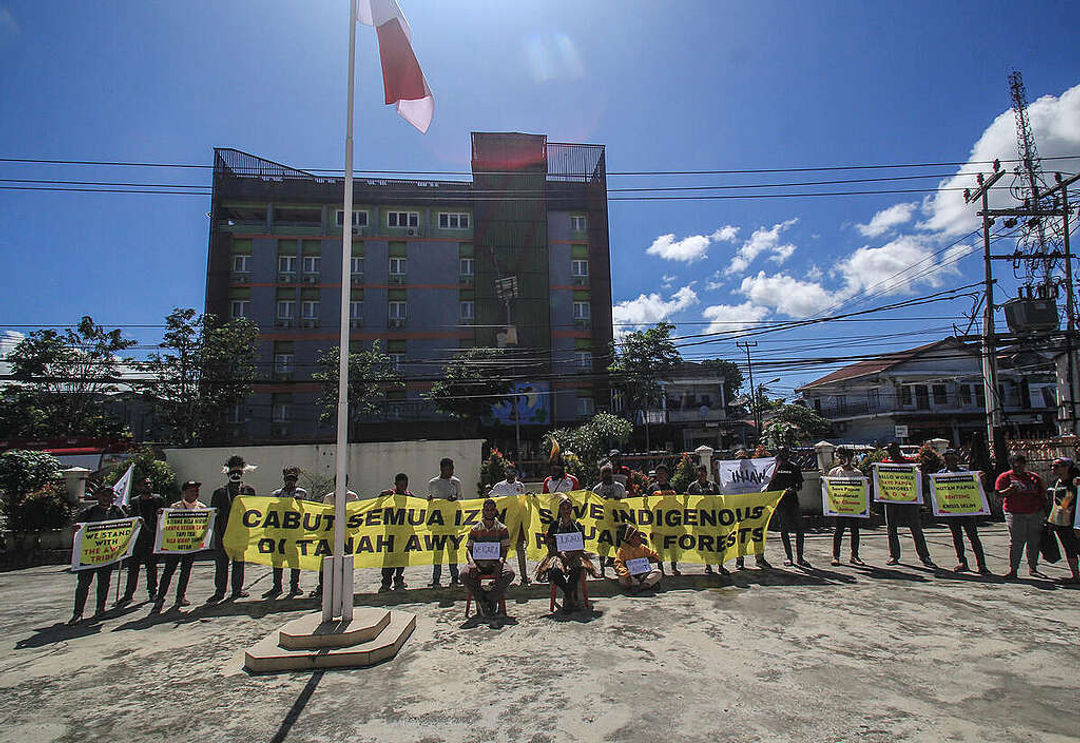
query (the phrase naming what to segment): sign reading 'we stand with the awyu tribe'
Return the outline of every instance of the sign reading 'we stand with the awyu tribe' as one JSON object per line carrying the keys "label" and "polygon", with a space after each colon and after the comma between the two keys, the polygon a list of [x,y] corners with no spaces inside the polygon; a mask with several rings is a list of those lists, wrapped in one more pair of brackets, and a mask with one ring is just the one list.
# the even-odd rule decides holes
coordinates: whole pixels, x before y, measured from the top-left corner
{"label": "sign reading 'we stand with the awyu tribe'", "polygon": [[132,555],[141,524],[141,518],[127,518],[93,522],[79,523],[74,536],[71,565],[73,571],[109,566]]}

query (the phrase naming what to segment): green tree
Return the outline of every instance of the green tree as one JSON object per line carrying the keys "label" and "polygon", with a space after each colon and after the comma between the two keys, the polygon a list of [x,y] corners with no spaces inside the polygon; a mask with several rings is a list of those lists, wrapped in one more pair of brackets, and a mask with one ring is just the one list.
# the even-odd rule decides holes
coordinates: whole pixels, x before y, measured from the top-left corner
{"label": "green tree", "polygon": [[557,429],[550,432],[548,436],[558,441],[561,450],[574,452],[579,456],[584,467],[590,472],[598,466],[612,448],[622,447],[629,440],[633,432],[633,425],[625,419],[609,413],[600,412],[581,425],[572,429]]}
{"label": "green tree", "polygon": [[670,477],[671,487],[678,493],[685,493],[690,484],[696,480],[696,466],[689,453],[684,452],[681,456],[680,460]]}
{"label": "green tree", "polygon": [[59,333],[51,329],[35,331],[19,342],[8,356],[12,378],[21,384],[24,395],[4,399],[5,404],[15,401],[39,412],[46,431],[50,436],[117,435],[123,428],[105,412],[102,397],[116,391],[120,364],[127,360],[116,355],[135,344],[134,340],[124,338],[119,329],[109,331],[96,324],[90,316],[83,316],[75,328],[69,328]]}
{"label": "green tree", "polygon": [[781,403],[772,408],[768,415],[768,419],[763,428],[763,437],[770,448],[781,446],[792,446],[801,441],[827,435],[831,429],[831,422],[810,408],[800,405]]}
{"label": "green tree", "polygon": [[720,375],[724,378],[723,387],[725,400],[730,404],[743,384],[744,376],[736,363],[722,359],[705,359],[700,363],[703,367]]}
{"label": "green tree", "polygon": [[11,450],[0,455],[0,494],[6,528],[15,531],[27,531],[58,528],[67,523],[71,513],[71,506],[67,500],[63,484],[57,481],[61,472],[59,460],[46,452],[19,450]]}
{"label": "green tree", "polygon": [[251,392],[257,377],[256,366],[258,327],[248,319],[238,318],[222,324],[211,314],[199,315],[191,308],[176,308],[166,319],[166,330],[159,346],[163,351],[152,354],[142,366],[153,375],[147,391],[161,420],[169,426],[173,442],[182,446],[193,446],[212,442],[221,436],[228,411],[243,401]]}
{"label": "green tree", "polygon": [[[372,342],[370,349],[349,353],[349,368],[348,399],[350,421],[354,424],[361,418],[379,413],[387,392],[392,389],[402,389],[404,385],[391,357],[382,351],[378,340]],[[337,347],[324,349],[317,358],[318,371],[312,374],[312,379],[322,383],[322,391],[318,401],[320,408],[320,420],[324,422],[336,421],[339,373],[339,351]]]}
{"label": "green tree", "polygon": [[127,470],[129,466],[134,465],[132,479],[133,487],[131,491],[135,492],[135,484],[142,482],[145,478],[150,478],[152,491],[165,497],[167,503],[179,496],[180,492],[174,468],[168,462],[159,458],[152,447],[147,446],[138,450],[134,456],[117,464],[103,479],[105,484],[115,484]]}
{"label": "green tree", "polygon": [[[623,392],[628,406],[634,412],[647,412],[657,401],[662,389],[660,381],[678,367],[682,359],[670,336],[675,327],[672,323],[662,322],[643,331],[635,331],[628,334],[621,341],[614,344],[613,353],[614,361],[608,368],[613,384]],[[650,448],[648,414],[645,414],[646,447]]]}
{"label": "green tree", "polygon": [[477,420],[491,416],[493,406],[506,399],[512,391],[513,385],[508,376],[510,369],[508,356],[502,349],[486,347],[476,347],[456,353],[450,362],[443,367],[441,379],[434,383],[428,395],[438,409],[453,416]]}
{"label": "green tree", "polygon": [[49,437],[49,410],[42,406],[43,402],[37,394],[23,387],[13,385],[0,389],[0,439],[22,438],[26,439],[45,438]]}

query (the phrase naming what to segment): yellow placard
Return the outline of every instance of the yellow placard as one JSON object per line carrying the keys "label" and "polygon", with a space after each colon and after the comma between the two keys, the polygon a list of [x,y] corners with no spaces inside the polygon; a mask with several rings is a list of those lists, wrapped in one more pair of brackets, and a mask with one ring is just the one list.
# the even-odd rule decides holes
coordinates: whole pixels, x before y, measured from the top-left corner
{"label": "yellow placard", "polygon": [[915,504],[921,504],[923,500],[921,484],[921,475],[916,465],[907,463],[886,463],[880,462],[873,464],[874,476],[874,499],[879,502],[890,503]]}
{"label": "yellow placard", "polygon": [[935,516],[952,516],[985,515],[991,513],[977,473],[973,472],[942,472],[929,475],[933,511]]}
{"label": "yellow placard", "polygon": [[82,523],[74,535],[71,570],[79,570],[102,567],[129,557],[134,548],[141,522],[140,518],[127,518],[104,521]]}
{"label": "yellow placard", "polygon": [[865,518],[869,517],[869,489],[867,479],[862,477],[833,477],[827,476],[821,478],[822,488],[822,495],[823,515],[834,517],[852,517]]}
{"label": "yellow placard", "polygon": [[184,554],[209,548],[212,540],[216,509],[178,509],[163,509],[160,513],[155,537],[154,554]]}

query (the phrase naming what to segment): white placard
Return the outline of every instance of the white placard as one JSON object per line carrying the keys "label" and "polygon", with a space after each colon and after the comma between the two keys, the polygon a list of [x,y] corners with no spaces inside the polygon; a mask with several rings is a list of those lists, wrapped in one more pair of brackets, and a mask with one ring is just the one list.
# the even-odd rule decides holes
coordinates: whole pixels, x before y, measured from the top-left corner
{"label": "white placard", "polygon": [[720,460],[717,464],[717,481],[722,494],[741,494],[763,491],[768,484],[775,469],[775,456],[751,459]]}
{"label": "white placard", "polygon": [[496,561],[500,559],[501,555],[501,542],[479,541],[473,543],[472,554],[474,561]]}
{"label": "white placard", "polygon": [[648,573],[652,569],[648,558],[643,557],[627,560],[626,565],[631,575],[640,575]]}
{"label": "white placard", "polygon": [[576,530],[572,532],[560,533],[555,533],[555,538],[557,551],[562,552],[582,551],[585,549],[584,542],[584,535]]}

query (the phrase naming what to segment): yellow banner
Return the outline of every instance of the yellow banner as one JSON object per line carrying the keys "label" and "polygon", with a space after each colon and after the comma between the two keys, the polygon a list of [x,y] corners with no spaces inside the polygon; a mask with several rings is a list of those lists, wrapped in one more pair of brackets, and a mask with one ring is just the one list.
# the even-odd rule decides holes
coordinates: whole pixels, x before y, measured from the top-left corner
{"label": "yellow banner", "polygon": [[79,570],[103,567],[129,557],[134,548],[141,522],[140,518],[128,518],[96,522],[81,523],[74,536],[71,570]]}
{"label": "yellow banner", "polygon": [[[392,567],[466,562],[465,549],[470,529],[481,521],[482,499],[455,501],[391,495],[346,503],[346,528],[345,553],[354,555],[354,567]],[[243,496],[234,500],[224,537],[224,549],[232,559],[273,566],[320,570],[323,557],[334,554],[334,506],[305,500],[275,497]],[[522,503],[519,496],[495,497],[501,520],[513,536],[520,528]]]}
{"label": "yellow banner", "polygon": [[949,516],[984,515],[991,513],[977,473],[973,472],[942,472],[929,475],[931,497],[934,516]]}
{"label": "yellow banner", "polygon": [[210,547],[213,536],[216,509],[165,509],[160,512],[155,537],[154,554],[181,554],[200,551]]}
{"label": "yellow banner", "polygon": [[834,517],[869,517],[869,491],[867,479],[862,477],[826,477],[822,478],[822,493],[823,515]]}
{"label": "yellow banner", "polygon": [[[586,550],[604,556],[613,555],[617,548],[615,533],[621,523],[632,523],[643,534],[648,545],[665,559],[694,563],[720,564],[736,557],[764,552],[768,523],[783,492],[765,492],[712,496],[672,495],[630,498],[621,500],[605,500],[587,490],[567,493],[574,506],[574,517],[584,526]],[[547,555],[545,539],[547,528],[556,516],[560,495],[552,496],[522,496],[531,503],[527,510],[528,556],[536,561]]]}
{"label": "yellow banner", "polygon": [[915,464],[899,463],[886,463],[881,462],[873,464],[874,476],[874,499],[879,502],[890,503],[919,504],[923,502],[921,483],[921,475]]}

